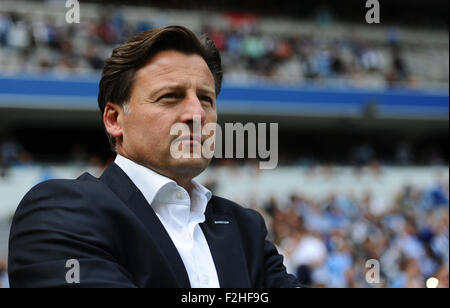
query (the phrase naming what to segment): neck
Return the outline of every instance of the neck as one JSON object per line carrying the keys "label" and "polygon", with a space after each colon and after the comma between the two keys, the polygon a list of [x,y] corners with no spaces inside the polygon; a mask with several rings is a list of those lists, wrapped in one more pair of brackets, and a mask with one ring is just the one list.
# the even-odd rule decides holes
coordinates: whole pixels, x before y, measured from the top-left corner
{"label": "neck", "polygon": [[119,151],[118,154],[137,163],[158,173],[170,179],[175,181],[178,185],[184,188],[189,194],[191,193],[192,185],[192,180],[194,176],[190,173],[182,174],[184,175],[171,173],[170,170],[161,170],[161,169],[154,166],[150,166],[144,162],[132,159],[132,158],[122,151]]}
{"label": "neck", "polygon": [[190,195],[192,187],[192,181],[193,177],[185,175],[172,174],[166,170],[159,170],[155,168],[149,167],[147,167],[160,174],[174,181],[180,186],[184,188],[189,194]]}
{"label": "neck", "polygon": [[189,195],[191,194],[192,184],[192,179],[186,180],[178,180],[174,179],[177,183],[177,184],[185,189],[189,194]]}

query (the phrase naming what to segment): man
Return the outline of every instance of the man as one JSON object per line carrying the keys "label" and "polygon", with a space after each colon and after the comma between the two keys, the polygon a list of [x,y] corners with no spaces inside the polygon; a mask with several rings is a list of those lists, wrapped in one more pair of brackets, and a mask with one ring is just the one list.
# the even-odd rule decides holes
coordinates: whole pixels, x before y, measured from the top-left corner
{"label": "man", "polygon": [[12,287],[212,287],[298,287],[294,276],[288,275],[274,246],[265,239],[267,233],[263,219],[258,213],[216,196],[193,179],[207,167],[210,160],[203,155],[198,158],[171,155],[171,147],[183,149],[184,144],[200,146],[207,136],[189,135],[171,135],[171,127],[178,123],[186,124],[193,131],[195,116],[204,125],[217,122],[216,98],[220,91],[222,78],[220,55],[212,42],[206,38],[201,39],[185,27],[171,26],[141,33],[115,49],[105,65],[100,83],[98,99],[106,131],[118,157],[98,179],[86,173],[75,180],[52,180],[37,185],[24,198],[18,208],[12,224],[9,246],[9,274]]}

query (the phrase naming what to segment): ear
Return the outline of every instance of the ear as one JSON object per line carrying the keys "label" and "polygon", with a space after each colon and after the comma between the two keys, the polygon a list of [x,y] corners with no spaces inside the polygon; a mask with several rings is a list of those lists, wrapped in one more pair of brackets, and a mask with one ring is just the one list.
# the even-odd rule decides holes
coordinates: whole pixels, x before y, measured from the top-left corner
{"label": "ear", "polygon": [[123,135],[121,119],[123,112],[122,108],[117,104],[111,103],[112,102],[107,102],[107,103],[104,110],[103,117],[103,121],[106,129],[109,134],[114,138],[119,138]]}

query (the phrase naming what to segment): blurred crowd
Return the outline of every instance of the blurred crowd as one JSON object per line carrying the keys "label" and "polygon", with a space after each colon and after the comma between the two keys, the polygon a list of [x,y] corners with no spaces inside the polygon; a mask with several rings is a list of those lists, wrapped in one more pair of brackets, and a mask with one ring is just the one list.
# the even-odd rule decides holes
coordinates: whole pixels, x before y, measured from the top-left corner
{"label": "blurred crowd", "polygon": [[359,86],[381,88],[388,86],[402,85],[407,86],[415,84],[415,80],[408,68],[406,61],[402,56],[400,44],[395,41],[390,42],[387,54],[381,51],[381,46],[348,38],[324,39],[315,35],[275,37],[263,34],[256,28],[241,28],[228,31],[222,31],[209,28],[206,32],[213,39],[223,55],[224,65],[228,80],[241,83],[256,81],[262,82],[271,81],[287,84],[314,83],[337,86]]}
{"label": "blurred crowd", "polygon": [[[384,42],[359,39],[350,36],[346,37],[325,38],[314,32],[306,35],[271,35],[261,31],[263,20],[252,16],[223,14],[229,25],[226,31],[205,23],[199,33],[208,33],[222,53],[226,81],[237,82],[277,82],[285,84],[315,83],[339,86],[360,86],[377,88],[395,85],[412,86],[420,86],[422,82],[434,82],[448,84],[448,67],[424,65],[422,70],[411,69],[403,53],[404,49],[417,49],[418,47],[403,46],[399,39],[399,34],[394,28],[387,32]],[[69,24],[59,21],[52,16],[33,15],[31,12],[26,15],[14,12],[0,12],[0,72],[54,72],[62,74],[87,74],[99,72],[114,46],[125,41],[133,34],[167,24],[164,15],[152,16],[146,20],[138,21],[132,20],[121,11],[107,10],[96,19],[85,19],[79,24]],[[443,49],[430,46],[422,46],[423,53],[431,53],[430,63],[440,62],[440,58],[432,59]],[[442,50],[448,58],[448,46]],[[318,29],[323,25],[317,24]]]}
{"label": "blurred crowd", "polygon": [[34,163],[33,156],[27,151],[24,148],[17,140],[11,137],[6,137],[4,138],[0,137],[0,178],[5,177],[9,167],[20,165],[29,165]]}
{"label": "blurred crowd", "polygon": [[[273,198],[265,204],[262,211],[270,230],[271,236],[285,257],[285,263],[289,271],[297,276],[303,284],[315,287],[393,287],[397,288],[412,287],[426,287],[427,280],[434,276],[439,282],[438,287],[449,287],[449,190],[448,183],[439,183],[434,186],[423,189],[407,186],[398,194],[394,207],[388,213],[378,212],[377,197],[367,193],[360,201],[351,196],[338,194],[312,200],[300,195],[292,195],[288,204],[281,206],[277,200]],[[376,260],[380,279],[374,283],[367,276],[370,270],[374,268],[372,263],[366,264],[370,260]]]}

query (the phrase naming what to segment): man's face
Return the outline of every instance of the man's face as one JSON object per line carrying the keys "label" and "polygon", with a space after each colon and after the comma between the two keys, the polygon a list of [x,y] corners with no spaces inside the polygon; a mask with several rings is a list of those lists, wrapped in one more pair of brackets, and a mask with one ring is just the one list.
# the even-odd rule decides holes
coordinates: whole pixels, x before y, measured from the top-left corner
{"label": "man's face", "polygon": [[[194,134],[193,129],[194,115],[201,119],[201,127],[208,123],[217,123],[215,85],[213,76],[206,63],[200,55],[188,55],[175,51],[161,51],[153,56],[147,64],[136,72],[135,79],[131,92],[130,99],[125,109],[120,111],[118,119],[123,134],[118,141],[118,153],[140,164],[148,167],[170,178],[186,177],[191,178],[199,174],[208,166],[210,159],[204,158],[202,154],[200,158],[174,158],[171,154],[170,149],[172,142],[181,137],[170,134],[172,125],[179,123],[187,124],[190,128],[190,134]],[[190,147],[201,146],[194,141]],[[209,136],[202,136],[203,142]],[[177,146],[181,150],[181,141]]]}

